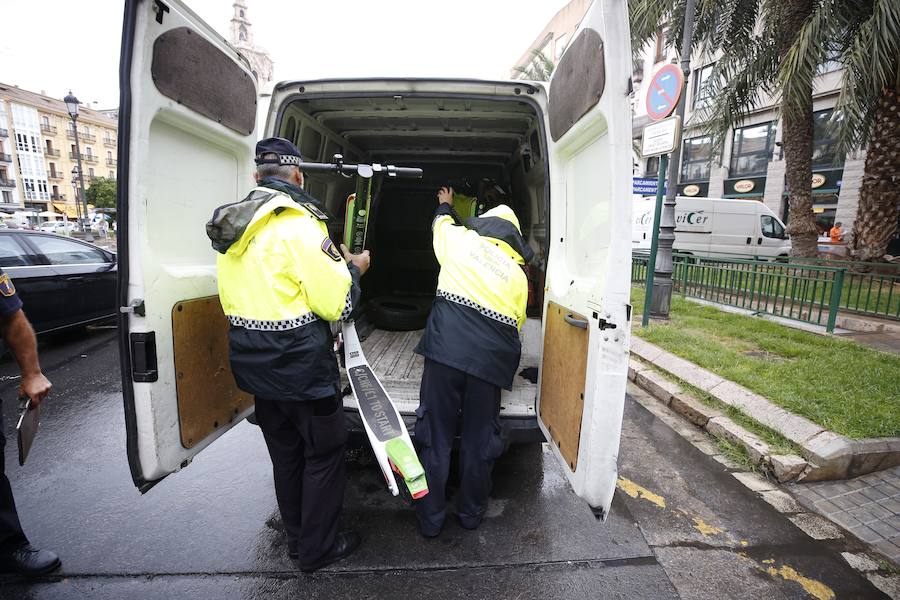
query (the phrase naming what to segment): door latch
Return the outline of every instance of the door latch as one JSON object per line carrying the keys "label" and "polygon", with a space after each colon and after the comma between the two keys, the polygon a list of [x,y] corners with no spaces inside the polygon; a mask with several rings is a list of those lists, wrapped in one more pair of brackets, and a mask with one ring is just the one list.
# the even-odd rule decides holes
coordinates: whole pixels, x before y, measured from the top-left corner
{"label": "door latch", "polygon": [[127,306],[120,307],[118,312],[125,314],[136,314],[140,316],[145,316],[145,305],[143,299],[136,298]]}
{"label": "door latch", "polygon": [[605,319],[598,319],[598,326],[600,330],[612,329],[616,329],[617,327],[616,323],[609,322]]}

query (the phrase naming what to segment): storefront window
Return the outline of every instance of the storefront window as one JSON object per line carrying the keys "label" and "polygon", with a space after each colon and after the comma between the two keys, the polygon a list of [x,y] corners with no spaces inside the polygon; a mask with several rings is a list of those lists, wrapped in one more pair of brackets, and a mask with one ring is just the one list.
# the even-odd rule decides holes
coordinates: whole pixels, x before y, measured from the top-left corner
{"label": "storefront window", "polygon": [[735,130],[733,140],[730,173],[731,177],[761,176],[766,174],[768,163],[773,154],[775,131],[775,125],[772,121],[764,124],[746,127]]}
{"label": "storefront window", "polygon": [[709,179],[710,173],[712,154],[712,140],[710,136],[702,136],[683,140],[681,175],[681,182],[704,181]]}
{"label": "storefront window", "polygon": [[837,133],[839,122],[833,114],[831,109],[814,113],[813,118],[814,126],[812,164],[813,168],[831,168],[843,166],[844,161],[844,155],[838,153],[838,137]]}

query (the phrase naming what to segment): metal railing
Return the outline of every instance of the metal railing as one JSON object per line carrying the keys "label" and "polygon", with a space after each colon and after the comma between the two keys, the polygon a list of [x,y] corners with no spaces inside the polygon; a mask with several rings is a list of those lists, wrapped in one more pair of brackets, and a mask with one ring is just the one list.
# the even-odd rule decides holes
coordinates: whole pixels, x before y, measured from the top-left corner
{"label": "metal railing", "polygon": [[12,162],[12,158],[10,154],[2,153],[0,153],[0,162]]}
{"label": "metal railing", "polygon": [[104,145],[110,146],[114,146],[117,144],[117,140],[114,138],[103,137],[103,141]]}
{"label": "metal railing", "polygon": [[40,126],[43,133],[51,135],[56,135],[58,131],[57,127],[47,124],[42,123]]}
{"label": "metal railing", "polygon": [[[78,132],[78,137],[80,142],[90,143],[94,143],[98,140],[95,135],[82,132]],[[66,132],[68,138],[73,139],[75,138],[74,130],[69,129]]]}
{"label": "metal railing", "polygon": [[[98,161],[98,156],[93,154],[89,154],[81,153],[81,160],[95,165]],[[70,152],[68,157],[72,160],[78,160],[78,154],[74,152]]]}
{"label": "metal railing", "polygon": [[8,129],[2,128],[0,128],[0,137],[8,137],[9,135]]}
{"label": "metal railing", "polygon": [[64,179],[64,177],[63,173],[59,172],[50,171],[48,174],[48,178],[52,180],[60,180]]}
{"label": "metal railing", "polygon": [[[45,148],[43,153],[47,156],[59,158],[60,156],[60,150],[56,149],[49,148]],[[71,154],[74,156],[74,153]]]}
{"label": "metal railing", "polygon": [[0,187],[4,187],[11,188],[16,187],[16,184],[14,180],[4,179],[6,178],[0,178]]}
{"label": "metal railing", "polygon": [[107,160],[106,161],[108,166],[116,166],[117,164],[117,160],[113,158],[107,158]]}
{"label": "metal railing", "polygon": [[[675,253],[673,278],[676,291],[687,296],[758,312],[825,326],[829,332],[833,331],[839,310],[900,321],[900,267],[870,263],[836,263],[841,261],[809,261],[815,264],[707,258]],[[634,254],[632,262],[632,281],[639,284],[646,280],[647,254]]]}
{"label": "metal railing", "polygon": [[66,195],[64,194],[51,194],[51,200],[55,200],[59,201],[60,200],[65,201],[66,199]]}

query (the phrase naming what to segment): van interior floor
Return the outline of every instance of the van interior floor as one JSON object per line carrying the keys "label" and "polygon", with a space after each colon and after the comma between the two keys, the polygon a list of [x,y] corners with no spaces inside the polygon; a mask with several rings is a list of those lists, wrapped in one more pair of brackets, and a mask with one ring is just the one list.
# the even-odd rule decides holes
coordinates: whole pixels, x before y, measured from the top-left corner
{"label": "van interior floor", "polygon": [[[419,404],[419,389],[424,367],[424,357],[413,352],[424,330],[406,331],[389,331],[372,328],[366,332],[364,328],[360,328],[359,332],[364,353],[368,362],[401,413],[412,413]],[[517,416],[533,416],[537,390],[537,385],[519,374],[523,369],[531,367],[538,368],[540,358],[535,354],[527,352],[528,347],[523,339],[523,353],[511,391],[503,390],[501,398],[501,410]],[[345,373],[341,370],[342,386],[349,384]],[[523,338],[527,333],[531,328],[523,328]],[[540,334],[540,322],[536,319],[538,328],[536,333]]]}

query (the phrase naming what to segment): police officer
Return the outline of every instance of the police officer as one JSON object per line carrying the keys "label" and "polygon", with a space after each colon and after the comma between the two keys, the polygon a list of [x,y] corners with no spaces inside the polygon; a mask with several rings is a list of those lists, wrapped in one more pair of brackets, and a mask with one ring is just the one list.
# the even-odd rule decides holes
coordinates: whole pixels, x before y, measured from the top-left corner
{"label": "police officer", "polygon": [[308,573],[343,558],[355,550],[361,539],[356,532],[337,532],[345,482],[343,452],[347,434],[344,419],[339,374],[329,322],[346,319],[360,300],[359,279],[369,266],[368,251],[353,256],[342,246],[343,256],[328,237],[326,207],[302,189],[304,179],[299,167],[302,155],[292,143],[282,138],[267,138],[256,146],[257,186],[244,200],[217,208],[206,230],[219,254],[217,262],[220,303],[231,324],[229,336],[231,365],[237,386],[255,396],[255,412],[272,460],[276,496],[286,531],[289,556],[299,561],[301,570]]}
{"label": "police officer", "polygon": [[[4,431],[2,405],[0,405],[0,572],[29,576],[43,575],[57,569],[61,564],[57,555],[52,551],[35,548],[31,546],[22,529],[18,516],[9,480],[5,473],[5,458],[4,453],[6,442]],[[50,391],[52,385],[43,374],[39,365],[35,335],[22,309],[22,304],[8,275],[0,271],[0,332],[14,356],[21,370],[20,397],[29,397],[35,405],[40,404]]]}
{"label": "police officer", "polygon": [[456,504],[460,524],[467,529],[477,529],[484,515],[491,487],[491,473],[494,461],[505,448],[498,419],[501,388],[510,389],[520,360],[521,348],[519,332],[524,322],[527,302],[527,279],[522,267],[534,254],[521,235],[517,218],[510,208],[502,204],[460,226],[452,209],[453,189],[444,187],[438,194],[439,205],[432,225],[434,251],[441,266],[435,302],[416,352],[425,357],[415,435],[421,449],[420,458],[426,473],[430,493],[415,504],[421,532],[426,537],[438,536],[445,520],[445,490],[454,438],[460,423],[460,488]]}

